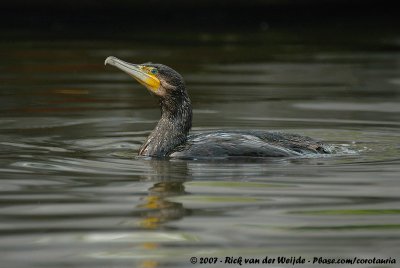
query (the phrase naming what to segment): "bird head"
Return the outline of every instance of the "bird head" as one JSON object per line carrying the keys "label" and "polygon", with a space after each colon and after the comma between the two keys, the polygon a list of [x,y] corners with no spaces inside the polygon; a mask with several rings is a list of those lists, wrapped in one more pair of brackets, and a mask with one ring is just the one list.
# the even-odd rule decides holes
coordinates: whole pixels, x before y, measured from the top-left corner
{"label": "bird head", "polygon": [[105,60],[105,65],[109,64],[125,72],[147,88],[150,92],[160,97],[165,97],[169,95],[173,92],[177,90],[184,90],[184,81],[181,75],[171,68],[165,65],[161,64],[146,63],[142,64],[134,64],[123,61],[115,57],[111,56]]}

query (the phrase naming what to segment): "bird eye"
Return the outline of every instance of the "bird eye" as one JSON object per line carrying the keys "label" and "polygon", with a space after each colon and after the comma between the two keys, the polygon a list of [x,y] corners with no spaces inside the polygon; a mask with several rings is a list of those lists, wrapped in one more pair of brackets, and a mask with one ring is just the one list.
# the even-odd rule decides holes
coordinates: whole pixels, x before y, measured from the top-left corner
{"label": "bird eye", "polygon": [[158,70],[157,72],[157,69],[153,68],[152,70],[151,68],[151,73],[153,74],[157,74]]}

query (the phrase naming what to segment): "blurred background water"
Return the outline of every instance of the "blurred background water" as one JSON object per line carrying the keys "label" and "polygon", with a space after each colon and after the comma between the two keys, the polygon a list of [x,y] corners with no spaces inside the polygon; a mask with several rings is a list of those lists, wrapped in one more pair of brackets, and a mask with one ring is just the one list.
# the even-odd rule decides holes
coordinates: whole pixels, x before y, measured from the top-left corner
{"label": "blurred background water", "polygon": [[[157,30],[157,20],[149,24],[154,31],[136,28],[132,31],[122,22],[122,31],[102,24],[107,30],[103,34],[99,29],[88,32],[94,22],[86,29],[74,32],[64,24],[41,25],[54,20],[55,15],[28,28],[12,20],[5,26],[0,47],[0,259],[3,267],[192,267],[189,257],[257,257],[274,256],[395,258],[399,257],[400,235],[400,156],[400,34],[392,21],[366,28],[358,20],[341,26],[342,21],[320,25],[314,22],[275,28],[263,20],[256,22],[257,27],[217,29],[195,25],[196,30],[176,29],[176,21]],[[184,76],[194,107],[194,132],[218,129],[248,129],[277,130],[308,135],[334,144],[338,151],[336,155],[314,158],[274,159],[259,161],[176,161],[136,158],[138,149],[156,123],[160,115],[155,98],[124,73],[103,65],[104,59],[111,55],[132,62],[159,62],[171,66]],[[365,265],[361,267],[395,267],[399,264]],[[232,264],[218,263],[202,267],[232,267]],[[32,16],[20,19],[31,23]]]}

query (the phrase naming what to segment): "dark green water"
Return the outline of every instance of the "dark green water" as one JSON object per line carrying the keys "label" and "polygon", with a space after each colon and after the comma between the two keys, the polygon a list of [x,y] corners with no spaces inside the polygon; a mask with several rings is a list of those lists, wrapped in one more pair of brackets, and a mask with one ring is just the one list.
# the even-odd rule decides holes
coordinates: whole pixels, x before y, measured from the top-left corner
{"label": "dark green water", "polygon": [[[263,258],[267,256],[304,257],[312,261],[313,257],[368,258],[397,258],[397,264],[378,265],[368,264],[353,267],[395,267],[399,265],[400,232],[400,104],[400,34],[395,33],[313,32],[292,30],[251,33],[155,35],[114,41],[95,40],[87,41],[36,41],[21,39],[0,43],[0,260],[3,267],[240,267],[222,262],[211,265],[190,263],[190,257],[244,257]],[[159,112],[155,99],[127,75],[103,64],[105,58],[112,55],[131,62],[161,62],[175,68],[185,77],[194,107],[194,132],[216,129],[250,129],[277,130],[308,135],[335,144],[338,155],[326,157],[234,162],[162,161],[136,158],[138,149],[159,118]],[[318,267],[318,264],[307,263],[299,267]],[[274,264],[266,267],[292,266]]]}

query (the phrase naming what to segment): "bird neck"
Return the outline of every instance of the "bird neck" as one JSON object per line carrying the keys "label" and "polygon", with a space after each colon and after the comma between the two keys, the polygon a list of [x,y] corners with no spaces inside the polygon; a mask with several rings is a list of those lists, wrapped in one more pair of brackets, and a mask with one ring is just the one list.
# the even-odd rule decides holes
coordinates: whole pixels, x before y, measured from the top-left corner
{"label": "bird neck", "polygon": [[163,157],[167,156],[172,152],[174,148],[185,142],[192,124],[192,111],[191,102],[185,90],[183,90],[160,99],[161,114],[161,118],[155,128],[149,136],[139,151],[139,155],[148,156]]}

